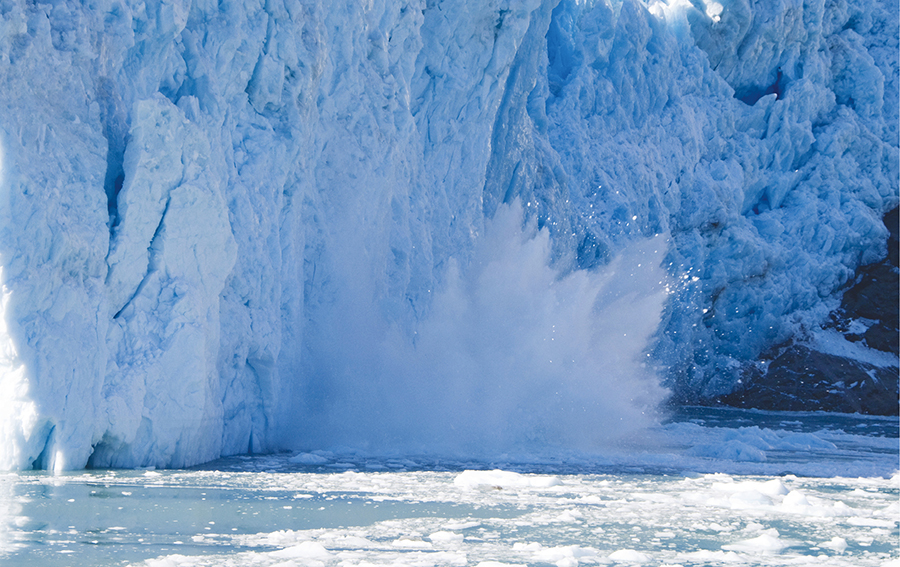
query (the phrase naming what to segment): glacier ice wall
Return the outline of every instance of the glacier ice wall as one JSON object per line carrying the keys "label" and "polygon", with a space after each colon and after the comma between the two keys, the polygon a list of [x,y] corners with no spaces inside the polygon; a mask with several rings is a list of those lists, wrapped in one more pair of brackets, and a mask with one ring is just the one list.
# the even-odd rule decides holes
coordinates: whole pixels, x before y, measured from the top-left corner
{"label": "glacier ice wall", "polygon": [[[669,237],[664,265],[672,289],[650,349],[666,385],[695,396],[726,392],[737,379],[736,365],[826,315],[857,266],[885,254],[881,215],[898,203],[898,10],[896,3],[849,0],[591,0],[265,1],[119,0],[32,2],[0,1],[0,405],[0,468],[108,466],[181,466],[229,454],[290,446],[295,435],[318,430],[314,417],[334,384],[367,385],[366,360],[384,360],[374,338],[399,333],[398,353],[432,341],[446,325],[429,326],[455,288],[455,273],[472,273],[493,217],[519,201],[538,241],[547,238],[546,263],[556,279],[607,276],[624,250],[659,233]],[[622,370],[618,386],[629,396],[628,381],[647,380]],[[334,365],[359,354],[359,364]]]}

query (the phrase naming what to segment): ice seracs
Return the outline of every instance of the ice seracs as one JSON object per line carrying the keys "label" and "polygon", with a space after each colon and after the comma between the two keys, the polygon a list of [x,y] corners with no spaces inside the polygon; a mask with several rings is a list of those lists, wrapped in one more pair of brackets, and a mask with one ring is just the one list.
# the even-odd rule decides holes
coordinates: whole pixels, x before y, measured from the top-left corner
{"label": "ice seracs", "polygon": [[[3,287],[0,390],[7,408],[0,416],[0,468],[187,465],[225,454],[297,447],[298,433],[316,431],[313,409],[378,382],[391,392],[390,369],[398,368],[395,354],[416,352],[448,293],[477,293],[477,284],[451,289],[457,274],[477,274],[478,255],[494,218],[517,201],[546,251],[545,266],[560,282],[630,274],[619,258],[659,234],[669,239],[658,252],[671,293],[655,314],[642,317],[626,352],[652,355],[644,365],[607,361],[604,388],[649,402],[659,399],[657,380],[687,397],[729,392],[743,362],[826,316],[859,264],[882,258],[887,232],[880,217],[898,204],[898,8],[893,2],[674,2],[535,0],[520,3],[453,0],[432,4],[375,0],[364,5],[347,2],[100,2],[94,4],[8,2],[0,13],[0,256]],[[365,421],[331,419],[336,438],[365,438]],[[533,423],[506,438],[521,444],[554,437]],[[544,407],[548,423],[577,409],[570,395]],[[544,337],[552,313],[515,335],[522,341]],[[369,443],[382,443],[399,429],[390,422]],[[463,370],[470,375],[491,375],[477,364]],[[538,306],[546,290],[530,290]],[[552,352],[522,344],[522,352]],[[524,389],[530,401],[544,394]]]}

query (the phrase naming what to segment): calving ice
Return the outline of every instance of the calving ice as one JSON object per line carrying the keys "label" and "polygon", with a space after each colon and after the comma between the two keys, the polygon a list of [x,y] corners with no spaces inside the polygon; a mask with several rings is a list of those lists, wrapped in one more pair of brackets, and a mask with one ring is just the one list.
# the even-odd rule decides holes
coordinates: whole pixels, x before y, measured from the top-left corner
{"label": "calving ice", "polygon": [[[607,448],[657,422],[652,410],[671,392],[694,401],[728,394],[767,350],[806,333],[814,338],[862,267],[885,258],[888,231],[881,217],[898,205],[898,10],[896,2],[577,0],[368,2],[164,0],[36,3],[12,0],[0,6],[0,469],[183,466],[235,454],[340,445],[399,453],[426,447],[449,454],[554,448]],[[791,538],[746,526],[736,545],[783,544]],[[758,436],[729,440],[728,448],[759,460]],[[869,341],[855,346],[888,369],[896,358],[872,357]],[[868,332],[876,318],[860,317],[850,327]]]}

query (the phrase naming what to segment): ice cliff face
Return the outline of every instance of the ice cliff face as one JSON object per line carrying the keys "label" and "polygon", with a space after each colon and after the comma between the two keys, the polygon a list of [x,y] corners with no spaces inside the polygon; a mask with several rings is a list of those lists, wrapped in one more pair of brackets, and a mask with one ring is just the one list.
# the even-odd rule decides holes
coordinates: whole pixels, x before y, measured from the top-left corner
{"label": "ice cliff face", "polygon": [[[896,2],[827,0],[515,1],[264,1],[119,0],[34,2],[0,1],[0,344],[0,468],[108,466],[182,466],[229,454],[290,446],[284,435],[315,429],[307,410],[327,401],[332,384],[366,384],[365,370],[387,331],[405,337],[413,349],[418,331],[450,293],[457,269],[465,274],[499,209],[519,202],[555,279],[603,272],[625,247],[660,233],[668,236],[664,266],[671,287],[650,357],[668,385],[701,396],[729,391],[741,362],[825,317],[857,266],[884,257],[886,232],[880,217],[898,203],[898,13]],[[643,379],[622,371],[621,382]],[[641,346],[651,333],[640,327]]]}

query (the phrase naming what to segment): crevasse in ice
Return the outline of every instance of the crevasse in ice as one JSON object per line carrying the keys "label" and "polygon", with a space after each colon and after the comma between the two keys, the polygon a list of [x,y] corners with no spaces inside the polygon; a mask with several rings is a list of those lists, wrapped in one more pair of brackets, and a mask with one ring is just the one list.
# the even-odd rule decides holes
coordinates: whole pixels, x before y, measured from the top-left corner
{"label": "crevasse in ice", "polygon": [[[621,352],[648,357],[647,373],[703,396],[729,390],[736,364],[826,316],[856,266],[884,255],[883,213],[898,204],[898,9],[895,2],[800,0],[549,0],[341,1],[119,0],[32,2],[0,1],[0,404],[0,468],[108,466],[182,466],[229,454],[283,447],[322,417],[330,429],[352,428],[361,395],[346,397],[342,415],[321,410],[359,386],[390,394],[392,373],[401,372],[404,402],[482,399],[511,399],[496,391],[483,398],[483,383],[515,388],[517,376],[493,377],[484,367],[516,367],[490,355],[569,356],[581,380],[605,371],[604,390],[624,390],[621,400],[661,397],[633,362],[607,363],[536,343],[556,320],[550,310],[527,321],[535,331],[488,321],[488,354],[463,339],[471,327],[452,318],[434,324],[435,311],[458,305],[476,318],[505,293],[499,281],[532,277],[584,297],[582,308],[605,302],[597,317],[624,316],[606,281],[634,275],[621,259],[642,257],[626,251],[662,233],[665,249],[645,251],[656,265],[640,279],[668,282],[666,304],[649,284],[637,301],[636,342]],[[522,210],[524,233],[491,239],[493,219]],[[535,376],[524,396],[562,396],[554,417],[568,413],[571,399]],[[506,242],[531,270],[502,266],[503,250],[491,257],[483,242]],[[614,355],[596,347],[620,330],[610,327],[575,350]],[[445,366],[460,358],[467,378],[458,384]],[[409,386],[417,374],[441,382],[442,388]],[[517,433],[525,441],[542,435],[540,422]],[[502,319],[522,310],[511,305],[496,311]],[[542,291],[522,288],[523,305]],[[495,415],[497,427],[521,407]],[[387,426],[381,436],[405,434]]]}

